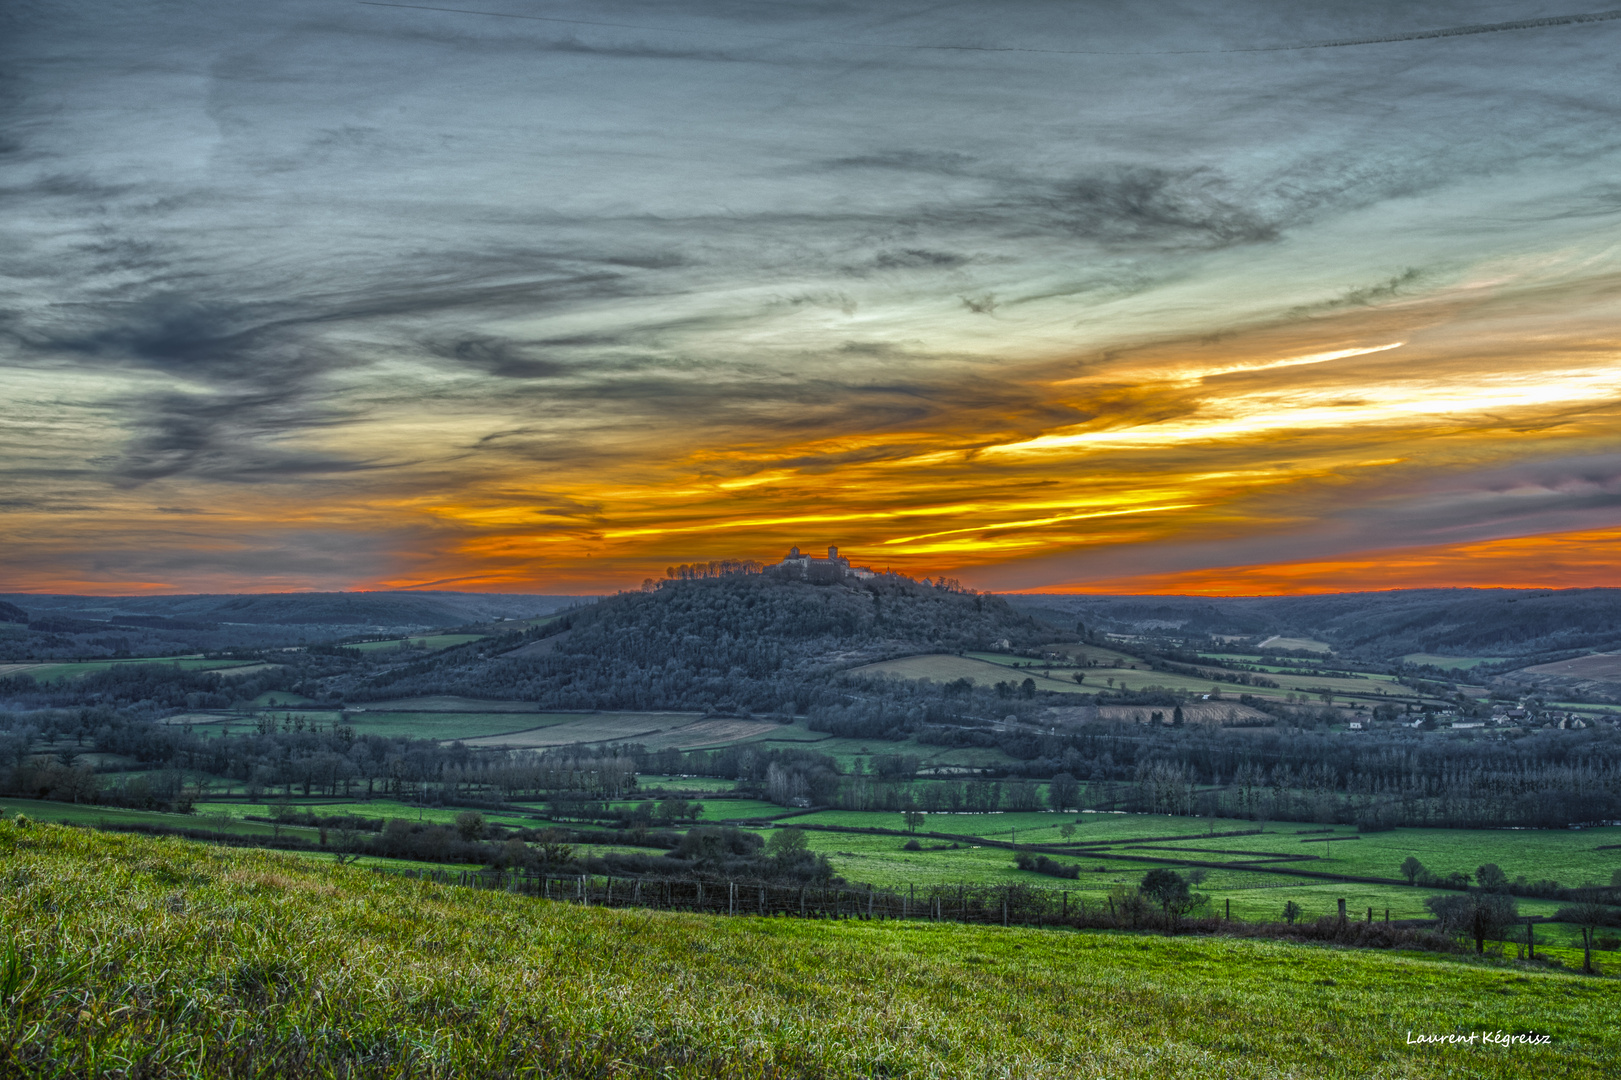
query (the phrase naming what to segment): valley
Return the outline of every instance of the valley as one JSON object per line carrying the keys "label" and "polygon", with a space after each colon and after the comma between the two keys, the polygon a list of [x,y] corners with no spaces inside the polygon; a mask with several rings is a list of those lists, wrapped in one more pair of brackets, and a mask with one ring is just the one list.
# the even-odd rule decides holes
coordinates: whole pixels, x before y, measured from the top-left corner
{"label": "valley", "polygon": [[[1187,924],[1182,964],[1229,949],[1331,950],[1348,958],[1426,956],[1425,963],[1610,984],[1621,942],[1621,710],[1601,693],[1607,653],[1526,663],[1413,649],[1380,658],[1313,627],[1224,625],[1193,634],[1153,607],[1153,627],[1123,619],[1119,605],[1070,620],[1049,598],[1007,600],[886,577],[846,586],[779,582],[761,575],[680,582],[531,618],[158,657],[20,661],[2,676],[0,829],[25,819],[61,853],[151,835],[218,859],[277,859],[276,882],[375,880],[379,889],[439,890],[449,908],[497,902],[474,885],[504,874],[545,894],[499,901],[549,911],[551,881],[595,905],[689,890],[886,898],[869,927],[873,934],[975,935],[982,951],[1002,934],[1037,934],[1053,957],[1092,939],[1112,953]],[[913,921],[970,910],[1043,913],[1044,929]],[[1462,906],[1506,912],[1475,941],[1453,913]],[[1567,699],[1525,693],[1523,679],[1580,679]],[[785,942],[828,942],[815,905]],[[650,911],[673,926],[738,918],[734,915]],[[566,919],[619,917],[574,906]],[[52,854],[68,881],[74,859]]]}

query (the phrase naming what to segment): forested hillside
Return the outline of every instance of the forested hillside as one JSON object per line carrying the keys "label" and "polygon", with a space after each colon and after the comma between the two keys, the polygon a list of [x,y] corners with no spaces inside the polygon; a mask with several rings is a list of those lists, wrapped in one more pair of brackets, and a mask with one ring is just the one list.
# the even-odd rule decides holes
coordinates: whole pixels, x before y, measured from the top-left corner
{"label": "forested hillside", "polygon": [[439,658],[363,678],[342,688],[350,701],[436,692],[533,700],[548,708],[710,708],[763,712],[803,710],[831,670],[862,660],[919,652],[988,649],[1003,641],[1017,649],[1076,636],[1019,611],[997,597],[961,592],[891,576],[841,585],[815,585],[763,575],[735,575],[708,580],[666,581],[656,590],[622,594],[570,613],[497,651],[488,644],[452,651]]}
{"label": "forested hillside", "polygon": [[1101,628],[1127,631],[1173,629],[1192,634],[1260,635],[1275,634],[1307,636],[1330,642],[1344,655],[1385,658],[1417,653],[1511,657],[1621,647],[1621,589],[1521,590],[1442,589],[1284,597],[1226,598],[1143,596],[1134,597],[1032,594],[1008,598],[1018,609],[1066,622],[1078,618]]}

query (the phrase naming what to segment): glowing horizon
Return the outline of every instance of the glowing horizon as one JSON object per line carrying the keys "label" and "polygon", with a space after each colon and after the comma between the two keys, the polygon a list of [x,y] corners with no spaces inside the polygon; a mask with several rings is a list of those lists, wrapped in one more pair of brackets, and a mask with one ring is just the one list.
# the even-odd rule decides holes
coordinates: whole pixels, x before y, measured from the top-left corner
{"label": "glowing horizon", "polygon": [[[1621,23],[1320,49],[1222,53],[1276,43],[1280,7],[1254,0],[1203,14],[1007,3],[991,28],[968,9],[893,17],[788,9],[750,16],[763,37],[715,40],[297,0],[274,10],[226,3],[148,19],[86,1],[61,20],[31,20],[4,50],[25,91],[1,135],[22,149],[0,164],[16,206],[0,248],[7,300],[0,338],[9,399],[0,422],[0,591],[131,593],[427,588],[593,594],[632,587],[672,564],[837,545],[856,562],[1003,591],[1352,591],[1361,587],[1621,585],[1621,220],[1606,122],[1565,92],[1574,79],[1604,80]],[[1348,8],[1289,17],[1290,40],[1349,40],[1434,28],[1435,17]],[[736,14],[683,0],[659,17],[708,34]],[[848,41],[901,45],[881,65],[852,64]],[[1088,43],[1086,56],[1016,51],[1036,41]]]}

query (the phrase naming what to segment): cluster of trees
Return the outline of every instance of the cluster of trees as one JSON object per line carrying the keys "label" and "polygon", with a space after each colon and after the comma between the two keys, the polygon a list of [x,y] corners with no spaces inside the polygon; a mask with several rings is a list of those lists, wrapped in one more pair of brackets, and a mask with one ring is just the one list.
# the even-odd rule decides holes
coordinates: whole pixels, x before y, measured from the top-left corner
{"label": "cluster of trees", "polygon": [[1403,729],[1352,740],[1279,725],[1240,740],[1203,726],[1147,728],[1142,725],[1093,723],[1066,732],[1035,735],[990,731],[969,733],[1024,760],[1009,772],[1037,779],[1065,772],[1085,782],[1083,804],[1096,809],[1355,824],[1369,830],[1401,825],[1441,827],[1552,826],[1621,818],[1621,734],[1608,727],[1579,732],[1536,732],[1514,741],[1430,741]]}
{"label": "cluster of trees", "polygon": [[1080,868],[1078,864],[1064,864],[1045,855],[1037,855],[1026,852],[1019,852],[1015,858],[1015,864],[1019,869],[1065,879],[1075,879],[1079,877]]}
{"label": "cluster of trees", "polygon": [[1510,892],[1507,877],[1496,864],[1488,864],[1477,869],[1477,887],[1461,893],[1440,894],[1426,899],[1425,905],[1436,917],[1444,933],[1473,939],[1478,953],[1483,953],[1486,940],[1502,940],[1519,922],[1517,904]]}
{"label": "cluster of trees", "polygon": [[[61,800],[182,809],[206,793],[208,780],[182,784],[177,777],[200,774],[240,782],[251,799],[282,796],[394,797],[441,805],[566,795],[602,801],[622,799],[636,791],[637,758],[630,750],[474,751],[459,743],[358,733],[341,718],[331,723],[306,722],[300,714],[259,714],[243,720],[241,731],[227,721],[213,736],[155,720],[144,711],[104,707],[0,714],[0,792]],[[79,759],[87,753],[113,755],[133,762],[143,773],[133,778],[99,777]]]}
{"label": "cluster of trees", "polygon": [[1427,742],[1407,733],[1350,740],[1314,731],[1276,728],[1241,741],[1204,727],[1146,729],[1143,725],[1100,722],[1061,732],[1037,733],[976,727],[925,727],[919,741],[996,747],[1025,760],[994,777],[915,783],[916,759],[904,754],[875,755],[869,770],[841,773],[829,758],[742,749],[696,754],[663,751],[636,757],[642,771],[719,776],[751,783],[750,791],[783,805],[810,804],[865,810],[973,811],[1071,808],[1352,824],[1369,831],[1399,826],[1452,827],[1555,826],[1621,818],[1621,736],[1607,729],[1531,736],[1514,742]]}
{"label": "cluster of trees", "polygon": [[803,830],[791,827],[773,830],[768,839],[731,827],[708,826],[688,829],[674,849],[659,858],[634,853],[612,853],[592,861],[592,871],[623,876],[677,876],[724,877],[736,881],[822,883],[840,882],[826,857],[811,852]]}
{"label": "cluster of trees", "polygon": [[189,671],[172,662],[122,664],[69,679],[42,685],[25,673],[0,680],[0,695],[22,708],[77,708],[129,710],[151,715],[182,709],[225,709],[271,690],[287,690],[294,683],[330,673],[331,666],[304,660],[305,672],[282,668],[270,668],[233,678],[211,671]]}
{"label": "cluster of trees", "polygon": [[[722,559],[703,563],[683,564],[666,568],[665,576],[668,581],[684,581],[758,574],[765,569],[764,564],[752,559]],[[645,579],[643,585],[643,591],[652,591],[655,586],[653,579]]]}

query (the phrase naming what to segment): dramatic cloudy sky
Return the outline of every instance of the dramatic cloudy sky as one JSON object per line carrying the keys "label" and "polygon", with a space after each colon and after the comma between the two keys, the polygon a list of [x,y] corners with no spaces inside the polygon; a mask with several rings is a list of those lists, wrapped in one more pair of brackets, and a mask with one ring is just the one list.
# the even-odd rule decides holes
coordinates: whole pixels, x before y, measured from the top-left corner
{"label": "dramatic cloudy sky", "polygon": [[[11,1],[0,18],[0,587],[100,591],[414,587],[590,592],[632,585],[672,563],[838,543],[857,561],[993,587],[1258,592],[1410,585],[1621,584],[1621,21],[1533,0],[918,3],[499,0],[419,6],[320,0]],[[1443,37],[1429,31],[1547,21]]]}

